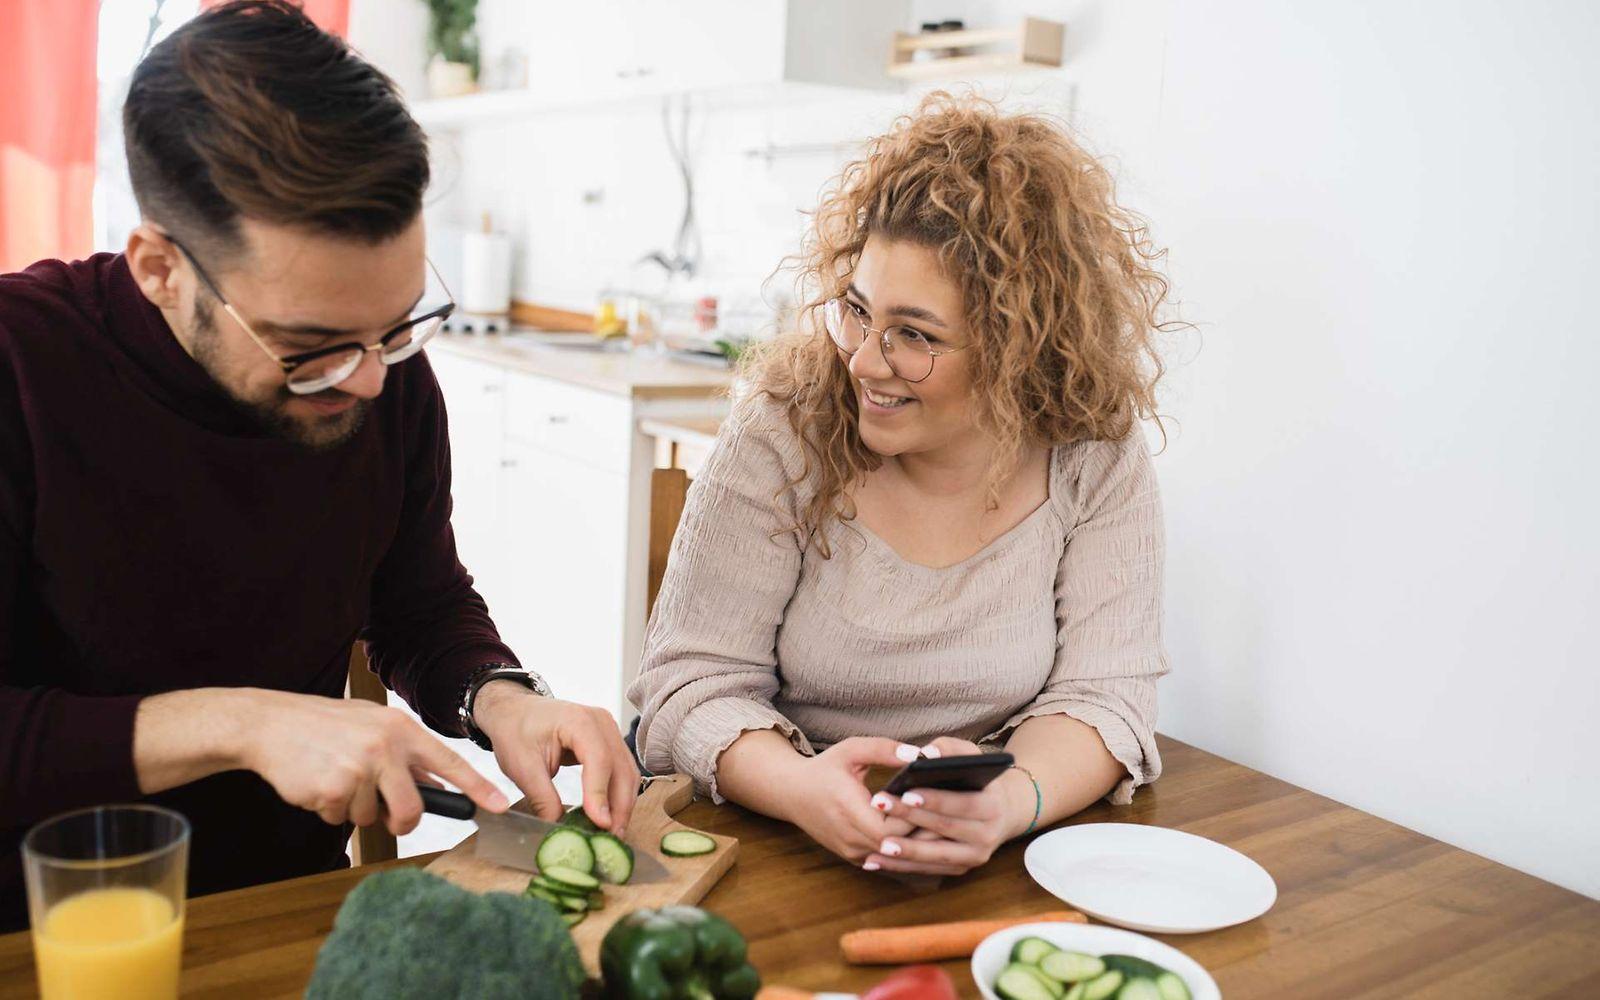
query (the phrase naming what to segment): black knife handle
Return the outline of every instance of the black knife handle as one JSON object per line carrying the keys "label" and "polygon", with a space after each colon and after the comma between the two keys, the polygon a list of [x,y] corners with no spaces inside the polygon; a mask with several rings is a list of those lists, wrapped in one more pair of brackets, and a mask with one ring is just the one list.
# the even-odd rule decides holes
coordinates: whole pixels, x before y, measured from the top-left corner
{"label": "black knife handle", "polygon": [[428,785],[417,783],[416,787],[421,798],[425,812],[459,820],[472,820],[477,808],[470,798],[463,794]]}

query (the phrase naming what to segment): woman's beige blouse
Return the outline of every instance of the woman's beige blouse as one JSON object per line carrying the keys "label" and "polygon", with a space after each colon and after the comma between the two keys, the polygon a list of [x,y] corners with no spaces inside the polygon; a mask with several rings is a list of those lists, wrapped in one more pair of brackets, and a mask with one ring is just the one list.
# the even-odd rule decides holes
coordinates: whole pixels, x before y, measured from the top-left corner
{"label": "woman's beige blouse", "polygon": [[789,530],[807,496],[806,487],[785,488],[803,466],[801,447],[780,405],[757,395],[737,405],[691,491],[648,631],[639,675],[628,694],[642,714],[637,743],[650,771],[687,773],[717,801],[716,770],[719,755],[745,731],[775,728],[807,755],[853,735],[881,736],[921,745],[943,734],[997,746],[1028,718],[1060,712],[1094,727],[1128,775],[1111,793],[1113,803],[1128,803],[1135,787],[1155,780],[1161,769],[1154,736],[1157,679],[1168,670],[1161,640],[1163,533],[1158,492],[1145,440],[1137,431],[1123,441],[1081,443],[1052,449],[1048,500],[1022,523],[962,563],[937,570],[908,562],[864,526],[834,523],[826,529],[834,554],[826,560]]}

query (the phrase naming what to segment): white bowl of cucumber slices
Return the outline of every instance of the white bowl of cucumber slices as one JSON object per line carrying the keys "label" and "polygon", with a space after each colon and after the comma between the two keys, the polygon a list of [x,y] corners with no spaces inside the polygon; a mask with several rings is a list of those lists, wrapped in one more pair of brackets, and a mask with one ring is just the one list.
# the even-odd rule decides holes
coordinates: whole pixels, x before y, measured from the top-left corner
{"label": "white bowl of cucumber slices", "polygon": [[1221,994],[1214,980],[1197,962],[1171,946],[1133,932],[1104,926],[1067,923],[1034,923],[1007,928],[987,937],[974,952],[971,964],[973,977],[986,1000],[1220,1000]]}

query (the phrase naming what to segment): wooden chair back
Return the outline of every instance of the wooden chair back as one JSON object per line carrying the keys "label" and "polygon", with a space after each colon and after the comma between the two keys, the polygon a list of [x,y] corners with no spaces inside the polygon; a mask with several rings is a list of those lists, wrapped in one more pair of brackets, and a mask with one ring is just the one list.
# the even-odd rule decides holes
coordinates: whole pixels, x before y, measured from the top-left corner
{"label": "wooden chair back", "polygon": [[652,471],[649,532],[648,541],[649,550],[647,600],[647,617],[653,609],[666,569],[673,540],[684,510],[687,492],[691,481],[686,472],[679,468],[657,468]]}
{"label": "wooden chair back", "polygon": [[[387,706],[387,690],[371,668],[361,643],[357,642],[352,646],[348,667],[347,696]],[[357,866],[395,859],[397,855],[397,840],[383,825],[355,829],[351,842],[352,864]]]}

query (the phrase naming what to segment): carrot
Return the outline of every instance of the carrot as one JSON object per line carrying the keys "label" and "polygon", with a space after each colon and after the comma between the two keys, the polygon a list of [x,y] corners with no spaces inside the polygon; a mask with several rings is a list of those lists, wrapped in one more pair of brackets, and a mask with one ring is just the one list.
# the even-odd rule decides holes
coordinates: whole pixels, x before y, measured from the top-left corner
{"label": "carrot", "polygon": [[762,986],[756,995],[756,1000],[812,1000],[813,996],[812,992],[786,986]]}
{"label": "carrot", "polygon": [[1008,919],[977,920],[854,931],[841,935],[840,944],[845,960],[852,964],[903,964],[950,959],[970,956],[979,944],[992,933],[1015,925],[1037,922],[1087,922],[1083,915],[1074,911],[1053,911]]}

